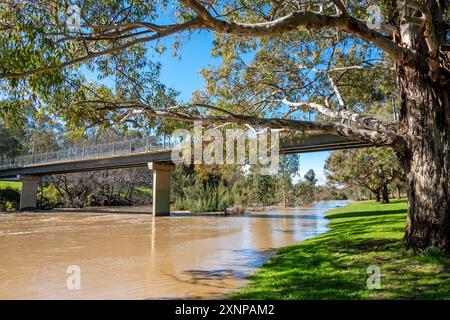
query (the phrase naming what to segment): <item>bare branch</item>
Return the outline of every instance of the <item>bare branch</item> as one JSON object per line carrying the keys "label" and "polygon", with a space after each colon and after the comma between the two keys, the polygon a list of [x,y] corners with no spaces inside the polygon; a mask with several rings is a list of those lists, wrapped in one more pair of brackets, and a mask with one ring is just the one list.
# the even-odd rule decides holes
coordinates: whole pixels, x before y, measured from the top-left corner
{"label": "bare branch", "polygon": [[382,133],[374,131],[361,129],[356,129],[344,124],[340,123],[314,122],[294,120],[290,119],[272,118],[261,118],[243,115],[225,116],[204,116],[192,115],[163,111],[158,111],[146,110],[145,114],[150,117],[166,119],[191,121],[201,121],[205,124],[223,124],[232,122],[237,124],[257,126],[277,129],[306,131],[317,130],[332,134],[344,136],[359,140],[366,141],[376,145],[394,145],[400,140],[399,136],[389,133]]}
{"label": "bare branch", "polygon": [[227,110],[221,108],[206,104],[200,103],[193,103],[195,104],[190,104],[186,106],[176,106],[168,108],[168,110],[172,111],[174,110],[181,109],[185,110],[189,108],[198,107],[216,111],[226,114],[230,116],[235,116],[235,114]]}
{"label": "bare branch", "polygon": [[344,120],[350,121],[363,128],[367,130],[373,130],[377,132],[384,132],[386,133],[397,134],[397,126],[393,123],[387,123],[374,118],[370,116],[364,115],[347,110],[333,110],[327,107],[317,103],[293,102],[284,99],[280,101],[289,106],[295,108],[285,115],[285,116],[306,107],[317,111],[327,116],[339,121]]}
{"label": "bare branch", "polygon": [[356,66],[341,67],[337,67],[331,68],[327,70],[316,70],[316,72],[323,73],[328,73],[346,71],[355,70],[362,71],[381,70],[387,70],[391,71],[395,70],[392,68],[377,66],[358,66],[354,65]]}
{"label": "bare branch", "polygon": [[[156,110],[149,106],[144,104],[132,102],[108,102],[98,101],[97,105],[99,110],[130,110],[125,115],[126,119],[137,114],[142,114],[152,118],[188,121],[190,122],[201,121],[205,124],[210,125],[234,123],[240,125],[249,125],[255,127],[263,127],[275,129],[283,129],[289,131],[320,131],[331,134],[344,136],[357,140],[369,142],[375,145],[399,145],[403,140],[401,136],[391,132],[382,132],[371,130],[355,128],[342,123],[332,122],[314,122],[280,118],[263,118],[238,114],[233,114],[225,116],[205,115],[178,112],[171,110]],[[206,105],[208,108],[212,106]]]}
{"label": "bare branch", "polygon": [[338,87],[335,83],[333,79],[330,75],[329,72],[327,75],[331,85],[338,99],[338,100],[340,107],[344,109],[345,107],[345,103]]}
{"label": "bare branch", "polygon": [[332,3],[334,3],[339,11],[339,14],[342,15],[346,14],[347,12],[347,10],[344,4],[341,0],[331,0]]}

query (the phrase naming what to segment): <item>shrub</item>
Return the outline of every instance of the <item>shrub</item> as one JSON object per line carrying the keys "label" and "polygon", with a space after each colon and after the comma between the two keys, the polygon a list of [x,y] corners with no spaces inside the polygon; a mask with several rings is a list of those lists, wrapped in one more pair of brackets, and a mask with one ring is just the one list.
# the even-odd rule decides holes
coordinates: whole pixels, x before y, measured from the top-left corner
{"label": "shrub", "polygon": [[174,205],[175,210],[187,210],[188,208],[187,199],[183,197],[180,197],[176,199]]}
{"label": "shrub", "polygon": [[232,202],[229,191],[222,183],[217,185],[209,184],[196,183],[192,188],[187,191],[187,195],[186,204],[187,209],[194,213],[207,212],[216,212],[218,211],[223,212],[227,206],[231,204]]}
{"label": "shrub", "polygon": [[37,197],[38,202],[37,204],[39,208],[44,209],[51,209],[62,206],[63,204],[63,200],[57,190],[54,184],[52,183],[51,183],[43,187],[43,189],[39,190]]}
{"label": "shrub", "polygon": [[8,187],[7,188],[1,189],[0,190],[0,210],[3,211],[13,211],[18,209],[19,208],[20,198],[20,194],[19,190]]}

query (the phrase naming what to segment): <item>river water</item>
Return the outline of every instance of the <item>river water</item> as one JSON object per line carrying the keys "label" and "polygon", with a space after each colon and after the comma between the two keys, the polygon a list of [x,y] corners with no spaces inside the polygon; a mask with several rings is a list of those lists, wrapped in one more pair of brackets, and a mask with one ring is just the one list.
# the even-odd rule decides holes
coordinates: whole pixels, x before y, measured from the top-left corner
{"label": "river water", "polygon": [[123,299],[220,298],[246,283],[245,278],[274,254],[275,249],[295,243],[325,232],[327,223],[323,213],[333,207],[344,205],[345,201],[332,201],[325,203],[316,203],[311,208],[279,209],[237,216],[192,215],[180,213],[165,217],[154,217],[142,212],[148,212],[149,208],[112,208],[87,211],[71,210],[32,213],[0,214],[0,299]]}

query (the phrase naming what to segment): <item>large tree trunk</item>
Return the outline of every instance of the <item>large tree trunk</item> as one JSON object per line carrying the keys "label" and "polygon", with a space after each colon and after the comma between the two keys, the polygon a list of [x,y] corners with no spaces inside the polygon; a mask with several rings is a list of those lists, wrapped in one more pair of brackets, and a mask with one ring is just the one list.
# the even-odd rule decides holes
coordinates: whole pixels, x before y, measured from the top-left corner
{"label": "large tree trunk", "polygon": [[444,85],[433,83],[428,79],[426,70],[419,72],[406,68],[399,73],[399,83],[402,96],[401,125],[404,134],[407,138],[406,146],[400,157],[407,176],[408,209],[405,242],[406,247],[419,251],[435,245],[444,251],[450,252],[450,112],[450,105],[449,100],[450,88],[448,84]]}
{"label": "large tree trunk", "polygon": [[[404,66],[396,65],[397,80],[401,94],[400,133],[404,135],[406,144],[398,153],[406,174],[408,201],[408,209],[406,230],[404,239],[406,247],[419,251],[434,245],[446,252],[450,252],[450,103],[449,99],[450,91],[450,80],[444,72],[437,78],[435,73],[430,73],[430,67],[432,59],[422,27],[409,23],[404,23],[400,25],[402,44],[415,52],[418,58],[414,66]],[[428,1],[430,16],[427,21],[432,21],[436,30],[442,30],[436,33],[438,43],[446,43],[446,33],[442,31],[444,10],[446,10],[445,2]],[[447,69],[448,65],[444,63],[440,67]]]}

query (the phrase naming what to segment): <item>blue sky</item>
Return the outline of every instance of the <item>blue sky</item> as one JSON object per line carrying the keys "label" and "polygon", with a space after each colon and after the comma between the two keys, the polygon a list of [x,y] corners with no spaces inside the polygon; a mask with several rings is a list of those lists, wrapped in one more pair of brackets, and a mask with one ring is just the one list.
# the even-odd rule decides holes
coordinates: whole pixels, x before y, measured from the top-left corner
{"label": "blue sky", "polygon": [[[190,99],[191,95],[194,91],[203,87],[205,83],[199,73],[201,69],[210,65],[216,65],[221,62],[211,57],[210,51],[212,40],[212,34],[207,32],[202,32],[193,34],[189,43],[185,44],[181,50],[181,58],[173,58],[169,49],[160,56],[156,54],[152,57],[152,61],[158,61],[162,64],[161,77],[162,82],[180,92],[182,100],[186,101]],[[313,169],[316,173],[319,184],[324,184],[326,180],[324,175],[323,168],[324,162],[330,152],[315,152],[313,153],[302,153],[300,163],[300,176],[303,176],[309,169]],[[165,46],[170,47],[170,42],[162,42]]]}

